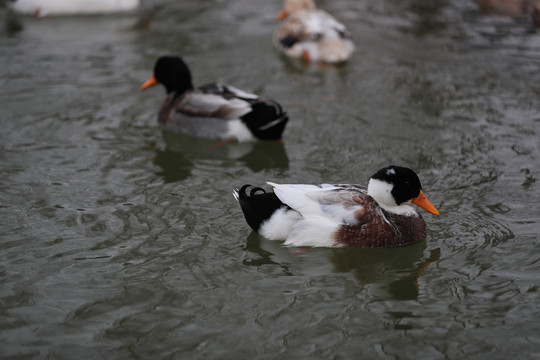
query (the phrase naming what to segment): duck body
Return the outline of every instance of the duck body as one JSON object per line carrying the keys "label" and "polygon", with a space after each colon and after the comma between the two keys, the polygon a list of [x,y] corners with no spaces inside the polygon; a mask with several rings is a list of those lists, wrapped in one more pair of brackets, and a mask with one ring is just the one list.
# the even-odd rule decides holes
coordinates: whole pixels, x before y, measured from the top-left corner
{"label": "duck body", "polygon": [[9,8],[18,13],[43,16],[56,15],[98,14],[103,14],[130,11],[136,9],[139,5],[140,0],[7,0],[7,4]]}
{"label": "duck body", "polygon": [[164,129],[212,139],[246,141],[259,140],[280,140],[289,116],[276,101],[264,100],[255,94],[250,93],[230,85],[215,83],[194,88],[191,81],[191,74],[185,63],[178,57],[161,57],[156,63],[153,76],[143,86],[143,90],[158,83],[162,83],[168,92],[159,112],[158,119],[159,125]]}
{"label": "duck body", "polygon": [[310,61],[318,61],[330,63],[337,63],[345,61],[350,58],[355,48],[350,35],[345,26],[325,11],[316,9],[314,4],[310,1],[298,0],[288,0],[278,18],[284,19],[273,35],[273,45],[281,53],[292,58],[303,58]]}
{"label": "duck body", "polygon": [[408,168],[392,166],[380,170],[371,178],[367,188],[360,185],[340,184],[336,185],[324,184],[320,185],[292,184],[283,185],[268,183],[274,187],[273,192],[267,192],[261,188],[252,188],[248,194],[249,184],[232,192],[240,205],[248,224],[254,231],[271,240],[285,240],[285,245],[323,247],[359,247],[366,248],[402,246],[416,243],[426,238],[426,225],[424,219],[411,205],[411,201],[438,216],[438,212],[424,196],[417,175]]}

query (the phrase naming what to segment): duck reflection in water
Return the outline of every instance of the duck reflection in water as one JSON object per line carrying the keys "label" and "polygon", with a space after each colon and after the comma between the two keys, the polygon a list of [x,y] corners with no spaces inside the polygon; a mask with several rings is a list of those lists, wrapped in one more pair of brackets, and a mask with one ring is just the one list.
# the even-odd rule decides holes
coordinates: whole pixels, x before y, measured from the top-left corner
{"label": "duck reflection in water", "polygon": [[[405,247],[369,249],[348,248],[328,249],[320,249],[289,247],[285,247],[273,241],[265,239],[252,231],[247,238],[244,250],[248,252],[247,258],[243,261],[243,265],[259,267],[264,265],[279,266],[284,275],[295,275],[290,268],[293,263],[298,265],[297,256],[311,256],[316,257],[321,255],[329,261],[332,273],[346,273],[353,272],[359,284],[366,288],[372,297],[403,300],[417,300],[420,289],[418,279],[429,265],[440,260],[440,248],[430,250],[428,255],[425,254],[427,246],[425,241]],[[316,266],[320,266],[320,262],[316,261]]]}
{"label": "duck reflection in water", "polygon": [[165,150],[161,150],[155,149],[155,156],[152,160],[155,165],[159,166],[163,170],[156,173],[158,175],[162,177],[165,183],[169,183],[184,180],[190,177],[193,167],[193,163],[182,154],[171,151],[167,149]]}
{"label": "duck reflection in water", "polygon": [[430,250],[430,255],[425,258],[426,242],[424,241],[407,247],[397,248],[369,249],[335,249],[330,256],[335,272],[347,272],[354,271],[355,276],[360,283],[368,287],[371,294],[377,297],[391,298],[403,300],[412,300],[417,299],[419,291],[418,279],[424,270],[432,263],[440,259],[440,248]]}
{"label": "duck reflection in water", "polygon": [[256,173],[266,169],[287,170],[289,166],[289,160],[285,146],[282,142],[266,141],[262,140],[253,142],[240,142],[223,145],[216,144],[215,140],[206,139],[181,133],[163,130],[162,135],[166,145],[166,150],[160,150],[154,146],[155,156],[152,161],[163,170],[157,174],[164,177],[165,182],[181,181],[189,177],[197,159],[234,160]]}

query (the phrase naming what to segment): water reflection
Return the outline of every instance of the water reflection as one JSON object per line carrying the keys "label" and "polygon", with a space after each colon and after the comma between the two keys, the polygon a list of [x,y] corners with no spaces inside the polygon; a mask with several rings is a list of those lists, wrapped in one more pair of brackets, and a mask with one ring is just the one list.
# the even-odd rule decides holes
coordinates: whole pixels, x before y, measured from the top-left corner
{"label": "water reflection", "polygon": [[175,152],[167,149],[165,150],[155,150],[155,156],[152,161],[163,170],[156,173],[157,175],[162,176],[165,183],[169,183],[184,180],[190,177],[194,164],[181,153]]}
{"label": "water reflection", "polygon": [[253,143],[253,149],[241,157],[237,159],[254,172],[258,172],[267,169],[272,169],[287,170],[289,166],[289,161],[284,144],[281,144],[269,141],[259,141]]}
{"label": "water reflection", "polygon": [[[401,300],[417,300],[420,288],[418,279],[429,265],[439,260],[441,255],[439,247],[430,251],[428,257],[424,255],[427,245],[425,241],[410,246],[395,248],[371,249],[342,248],[334,249],[323,249],[325,255],[332,266],[332,273],[344,273],[353,272],[358,282],[367,289],[372,296],[380,298],[389,298]],[[284,275],[293,275],[289,265],[298,263],[298,259],[290,258],[300,255],[316,257],[311,248],[295,248],[283,246],[281,242],[267,240],[252,231],[247,239],[245,249],[248,253],[248,258],[244,260],[243,264],[249,266],[276,265],[282,268]]]}
{"label": "water reflection", "polygon": [[[247,238],[244,250],[255,255],[243,260],[243,264],[249,266],[254,266],[256,267],[264,265],[276,265],[281,266],[287,275],[291,275],[285,262],[279,263],[278,259],[274,259],[278,253],[283,253],[280,255],[288,256],[287,250],[283,246],[280,250],[278,247],[269,249],[262,246],[262,241],[267,241],[254,232],[250,232],[250,234]],[[271,241],[267,242],[281,245],[279,242]]]}
{"label": "water reflection", "polygon": [[361,284],[369,286],[369,290],[374,296],[404,300],[417,299],[419,290],[418,278],[426,267],[440,259],[440,248],[432,249],[428,257],[424,259],[424,252],[426,248],[426,241],[409,246],[396,248],[372,249],[353,249],[349,248],[335,249],[330,257],[335,272],[346,272],[353,271],[357,279]]}
{"label": "water reflection", "polygon": [[314,62],[306,61],[302,59],[291,58],[280,54],[276,54],[282,62],[284,72],[290,75],[300,75],[306,73],[310,73],[319,74],[323,72],[329,72],[332,74],[337,74],[342,75],[347,68],[349,61],[345,61],[340,63],[331,64],[323,62]]}
{"label": "water reflection", "polygon": [[162,135],[166,143],[166,150],[156,150],[155,164],[161,167],[163,171],[157,174],[164,176],[166,182],[176,181],[188,178],[195,159],[212,159],[235,160],[246,166],[254,172],[259,172],[266,169],[286,170],[289,166],[289,159],[284,144],[271,141],[260,141],[236,143],[224,143],[192,136],[186,134],[167,131],[163,131]]}
{"label": "water reflection", "polygon": [[10,11],[7,11],[5,17],[5,23],[4,27],[7,34],[7,35],[12,36],[22,31],[24,27],[23,28],[23,24],[18,15]]}
{"label": "water reflection", "polygon": [[412,32],[416,36],[420,37],[433,34],[447,29],[447,22],[442,15],[445,8],[448,5],[446,1],[418,0],[410,1],[408,5],[411,12],[415,14],[418,18],[414,21],[410,30],[403,30]]}

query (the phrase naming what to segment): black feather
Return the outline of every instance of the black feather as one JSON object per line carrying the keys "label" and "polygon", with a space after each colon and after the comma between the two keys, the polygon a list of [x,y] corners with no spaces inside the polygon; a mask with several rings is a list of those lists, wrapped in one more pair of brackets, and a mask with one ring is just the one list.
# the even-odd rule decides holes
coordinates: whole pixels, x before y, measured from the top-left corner
{"label": "black feather", "polygon": [[242,120],[255,137],[262,140],[277,140],[281,139],[282,134],[289,119],[287,114],[278,103],[270,100],[265,101],[260,101],[253,104],[251,112],[241,117]]}
{"label": "black feather", "polygon": [[284,36],[279,39],[280,44],[285,48],[291,48],[294,44],[298,42],[299,40],[298,38],[293,36],[294,35],[287,34],[289,35]]}
{"label": "black feather", "polygon": [[259,187],[254,187],[248,194],[246,191],[251,185],[247,184],[238,189],[235,190],[235,196],[239,203],[244,214],[244,216],[248,224],[254,231],[258,232],[262,223],[270,218],[276,210],[282,207],[286,207],[273,192],[267,192],[263,189]]}

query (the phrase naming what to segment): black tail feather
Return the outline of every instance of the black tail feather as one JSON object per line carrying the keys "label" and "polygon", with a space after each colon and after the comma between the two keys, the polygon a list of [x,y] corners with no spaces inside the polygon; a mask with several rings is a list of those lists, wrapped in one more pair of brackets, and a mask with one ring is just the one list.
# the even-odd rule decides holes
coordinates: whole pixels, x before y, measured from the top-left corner
{"label": "black tail feather", "polygon": [[281,105],[274,101],[267,100],[265,101],[260,101],[252,104],[252,111],[241,118],[253,134],[256,137],[263,140],[281,140],[282,134],[289,119],[288,114],[282,109]]}
{"label": "black tail feather", "polygon": [[267,192],[262,188],[258,187],[254,187],[249,191],[249,195],[246,191],[251,185],[247,184],[238,189],[234,190],[233,195],[239,203],[244,214],[244,216],[248,224],[254,231],[258,232],[262,223],[271,217],[275,211],[284,205],[273,192]]}

